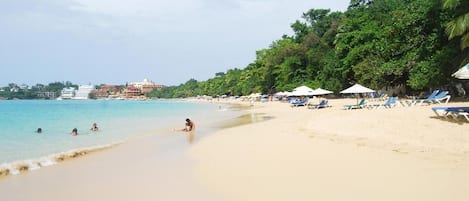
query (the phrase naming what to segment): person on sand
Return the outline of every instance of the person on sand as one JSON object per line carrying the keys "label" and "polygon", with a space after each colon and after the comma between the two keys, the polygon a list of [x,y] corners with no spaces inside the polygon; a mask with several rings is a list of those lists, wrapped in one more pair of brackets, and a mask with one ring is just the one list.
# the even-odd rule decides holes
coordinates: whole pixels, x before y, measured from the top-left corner
{"label": "person on sand", "polygon": [[72,136],[77,136],[78,134],[77,128],[74,128],[71,133]]}
{"label": "person on sand", "polygon": [[98,131],[97,123],[93,123],[92,127],[89,129],[92,131]]}
{"label": "person on sand", "polygon": [[188,132],[193,130],[194,128],[195,130],[195,126],[193,122],[188,118],[184,121],[186,121],[185,126],[186,127],[180,130],[183,131]]}

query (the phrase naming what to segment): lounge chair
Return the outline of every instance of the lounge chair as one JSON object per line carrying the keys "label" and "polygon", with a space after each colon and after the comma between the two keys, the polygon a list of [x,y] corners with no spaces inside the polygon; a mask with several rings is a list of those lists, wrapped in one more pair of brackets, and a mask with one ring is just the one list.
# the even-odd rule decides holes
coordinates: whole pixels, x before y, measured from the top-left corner
{"label": "lounge chair", "polygon": [[308,105],[308,108],[311,109],[318,109],[322,108],[331,107],[328,104],[328,100],[323,100],[318,104],[314,104]]}
{"label": "lounge chair", "polygon": [[469,123],[469,112],[459,112],[455,114],[458,115],[454,118],[457,118],[457,116],[461,116],[465,117],[465,118]]}
{"label": "lounge chair", "polygon": [[446,94],[448,94],[448,91],[442,91],[435,96],[431,98],[423,99],[419,101],[421,103],[418,105],[422,105],[424,103],[432,104],[433,103],[442,103],[440,102],[444,99],[446,99],[446,104],[449,101],[450,97],[450,96]]}
{"label": "lounge chair", "polygon": [[388,97],[388,98],[385,103],[381,104],[377,104],[369,105],[368,108],[371,109],[376,109],[384,107],[385,108],[391,108],[396,106],[397,104],[398,97]]}
{"label": "lounge chair", "polygon": [[420,102],[420,106],[424,101],[433,101],[436,95],[438,94],[439,90],[434,90],[430,96],[424,99],[420,99],[408,100],[407,103],[409,106],[415,105]]}
{"label": "lounge chair", "polygon": [[387,94],[383,93],[379,95],[380,96],[374,97],[370,100],[372,101],[382,101],[387,100],[388,96]]}
{"label": "lounge chair", "polygon": [[437,116],[447,118],[451,116],[452,117],[455,119],[456,119],[460,116],[464,117],[469,123],[469,107],[433,107],[432,109],[433,111]]}
{"label": "lounge chair", "polygon": [[308,99],[301,99],[303,100],[299,100],[291,102],[291,106],[294,107],[304,106],[308,103]]}
{"label": "lounge chair", "polygon": [[361,109],[365,107],[366,105],[366,103],[365,99],[362,99],[358,104],[352,105],[344,105],[344,109],[348,110],[355,109]]}
{"label": "lounge chair", "polygon": [[437,96],[436,95],[432,102],[433,103],[437,103],[441,104],[443,100],[447,99],[446,100],[445,103],[446,105],[449,101],[451,97],[451,95],[448,95],[448,91],[444,91],[440,92]]}

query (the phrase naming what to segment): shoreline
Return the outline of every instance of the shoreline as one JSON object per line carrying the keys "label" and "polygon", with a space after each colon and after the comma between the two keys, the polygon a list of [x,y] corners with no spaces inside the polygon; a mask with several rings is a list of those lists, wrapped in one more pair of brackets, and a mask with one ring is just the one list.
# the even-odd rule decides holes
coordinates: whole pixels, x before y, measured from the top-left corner
{"label": "shoreline", "polygon": [[[40,171],[27,171],[22,174],[12,177],[6,177],[0,181],[0,192],[2,199],[11,200],[86,200],[172,200],[187,200],[193,197],[200,198],[205,201],[219,201],[220,199],[200,185],[193,175],[193,161],[186,154],[187,149],[218,130],[231,120],[238,118],[238,112],[220,113],[218,115],[229,115],[223,118],[209,119],[197,119],[195,139],[191,142],[190,137],[187,133],[169,130],[164,135],[148,135],[132,139],[131,141],[123,143],[118,146],[81,157],[77,160],[67,160],[62,163],[44,169]],[[182,187],[185,191],[182,195],[178,192]],[[76,191],[77,185],[80,190]]]}
{"label": "shoreline", "polygon": [[[274,102],[262,103],[257,102],[251,107],[248,102],[228,101],[213,101],[212,104],[237,104],[248,109],[233,117],[213,120],[217,125],[207,126],[208,119],[196,120],[197,139],[192,143],[188,143],[188,135],[175,133],[170,136],[148,136],[74,160],[70,160],[42,171],[33,171],[0,182],[0,192],[12,200],[133,200],[225,200],[229,201],[270,200],[413,200],[465,200],[469,195],[466,191],[469,186],[466,181],[469,177],[469,146],[468,123],[457,124],[434,118],[430,106],[370,110],[359,110],[347,111],[342,109],[343,104],[355,103],[355,99],[330,99],[331,108],[313,110],[302,107],[291,108],[287,103]],[[235,126],[221,125],[232,119],[252,119],[248,123]],[[76,192],[74,186],[80,186],[80,191]],[[454,106],[468,103],[450,103]],[[200,100],[183,100],[196,102]]]}
{"label": "shoreline", "polygon": [[[89,154],[106,149],[112,148],[124,143],[131,143],[135,140],[139,138],[155,135],[163,135],[172,132],[170,128],[175,126],[177,124],[172,124],[170,123],[157,128],[143,132],[136,136],[131,136],[126,138],[103,144],[98,144],[85,147],[79,147],[53,153],[44,154],[44,155],[36,157],[17,160],[0,163],[0,181],[6,177],[9,177],[27,173],[27,172],[32,171],[38,170],[46,167],[55,165],[59,163],[73,159],[77,159]],[[183,100],[173,100],[173,102],[188,102]],[[207,103],[199,102],[202,104],[211,104]],[[167,101],[172,101],[170,100],[164,100]]]}
{"label": "shoreline", "polygon": [[62,162],[73,159],[76,159],[89,154],[111,148],[123,143],[124,142],[116,142],[110,144],[74,149],[38,158],[15,161],[3,164],[0,165],[0,181],[3,177],[19,175],[28,171],[37,170],[41,168],[50,166],[55,165]]}

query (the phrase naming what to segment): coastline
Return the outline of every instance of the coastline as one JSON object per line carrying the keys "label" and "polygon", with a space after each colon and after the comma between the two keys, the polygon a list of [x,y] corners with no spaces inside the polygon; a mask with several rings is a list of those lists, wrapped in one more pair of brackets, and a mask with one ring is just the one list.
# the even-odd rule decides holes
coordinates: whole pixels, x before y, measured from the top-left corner
{"label": "coastline", "polygon": [[[149,133],[130,139],[111,148],[103,149],[73,160],[65,160],[55,165],[33,171],[21,171],[21,174],[7,176],[0,179],[0,193],[5,200],[121,200],[129,200],[136,199],[134,194],[138,193],[139,200],[153,200],[157,199],[168,200],[186,200],[192,197],[203,198],[203,200],[221,200],[209,193],[192,177],[193,161],[186,156],[185,151],[195,143],[220,129],[243,112],[230,110],[233,105],[226,106],[224,103],[223,110],[210,112],[205,114],[197,114],[191,117],[196,120],[196,136],[173,130],[174,126],[180,126],[180,124],[167,125],[163,128],[156,128],[153,134]],[[68,154],[82,156],[81,152],[76,150],[65,153],[68,159]],[[177,191],[184,187],[185,193],[181,194]]]}
{"label": "coastline", "polygon": [[[468,123],[454,123],[435,118],[430,106],[371,110],[343,110],[341,105],[355,103],[355,99],[338,99],[329,101],[333,107],[319,110],[311,110],[304,107],[292,108],[288,104],[276,102],[257,103],[244,112],[253,123],[223,127],[220,120],[213,129],[205,129],[207,119],[196,120],[197,134],[204,135],[193,143],[187,143],[188,136],[177,133],[171,136],[146,136],[110,149],[106,149],[76,160],[69,160],[50,168],[0,180],[0,193],[9,200],[162,200],[306,200],[465,200],[469,195],[466,191],[469,187],[469,146]],[[250,103],[234,101],[213,101],[212,104],[240,104],[245,106]],[[469,103],[450,103],[449,105],[465,105]]]}
{"label": "coastline", "polygon": [[[96,120],[102,124],[104,130],[100,130],[99,135],[91,135],[90,131],[85,130],[80,133],[79,137],[69,138],[68,134],[61,138],[50,128],[57,128],[53,125],[41,124],[41,127],[45,127],[49,128],[48,132],[43,135],[33,135],[31,138],[26,131],[16,136],[20,136],[23,134],[33,143],[29,144],[18,141],[8,141],[8,134],[4,143],[9,146],[2,147],[3,153],[2,161],[0,163],[0,180],[8,176],[12,176],[54,165],[67,160],[79,158],[90,153],[113,147],[143,136],[167,134],[171,130],[180,126],[177,122],[188,114],[192,115],[196,118],[205,118],[210,119],[218,115],[212,112],[206,113],[205,111],[217,110],[214,105],[207,103],[194,103],[206,109],[198,111],[189,109],[182,112],[169,109],[162,112],[167,114],[158,118],[159,112],[155,115],[151,114],[153,119],[148,118],[148,110],[146,112],[147,116],[134,118],[121,115],[113,115],[125,118],[112,122],[111,118]],[[168,101],[142,102],[142,104],[161,106],[153,103],[161,103],[170,108],[174,106],[170,103],[186,105],[181,101]],[[132,102],[118,101],[114,102],[102,101],[89,101],[93,103],[90,107],[100,106],[104,104],[117,103],[121,105],[125,103],[140,104],[140,102]],[[25,147],[19,150],[21,158],[13,154],[15,146],[11,146],[16,143]],[[88,102],[78,101],[62,102],[62,104],[83,104]],[[52,104],[53,102],[45,101],[33,102],[41,107],[43,104]],[[136,125],[128,122],[140,123],[139,127],[131,128]],[[61,127],[63,122],[59,122],[52,120]],[[46,113],[51,117],[58,114]],[[31,125],[22,125],[22,127],[31,127]],[[94,114],[88,113],[90,116],[97,117]],[[76,118],[69,122],[77,122]],[[98,108],[92,111],[100,112]],[[101,113],[109,114],[107,110]],[[80,124],[74,126],[80,128]],[[55,142],[59,146],[54,146]],[[86,123],[90,120],[85,119]],[[17,104],[13,106],[19,107]],[[35,112],[39,114],[43,112]],[[137,111],[136,114],[141,114]],[[115,129],[121,127],[121,129]]]}

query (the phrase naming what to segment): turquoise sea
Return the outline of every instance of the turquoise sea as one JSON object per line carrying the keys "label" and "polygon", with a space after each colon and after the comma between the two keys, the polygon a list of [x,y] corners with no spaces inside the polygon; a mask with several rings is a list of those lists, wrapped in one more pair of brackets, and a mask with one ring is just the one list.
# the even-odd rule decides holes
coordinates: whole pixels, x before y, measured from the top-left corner
{"label": "turquoise sea", "polygon": [[[213,104],[155,100],[149,101],[114,100],[69,100],[65,101],[51,100],[11,100],[7,101],[0,101],[0,167],[8,167],[18,162],[29,163],[31,169],[56,163],[51,159],[59,154],[74,150],[102,147],[124,142],[132,138],[150,135],[170,134],[174,128],[183,128],[185,118],[199,119],[220,119],[219,105]],[[100,131],[94,132],[90,130],[93,123],[97,123]],[[79,135],[74,137],[70,135],[73,128],[77,128]],[[37,128],[41,128],[43,133],[36,133]]]}

